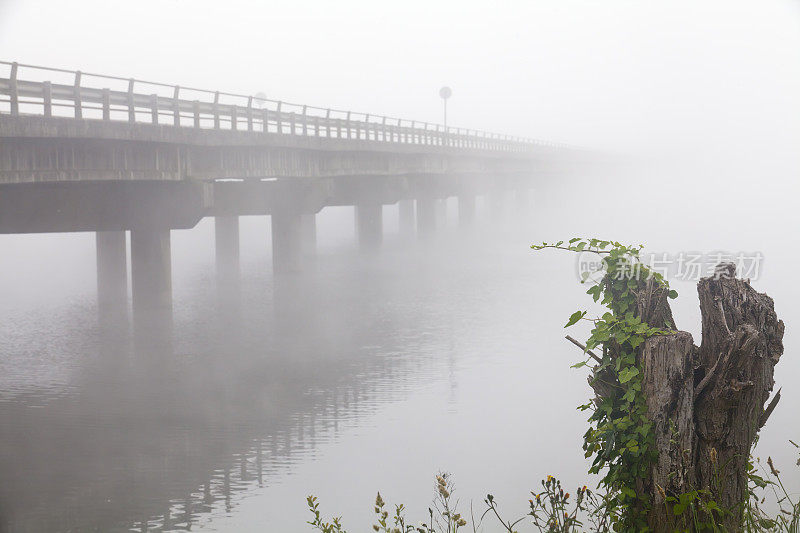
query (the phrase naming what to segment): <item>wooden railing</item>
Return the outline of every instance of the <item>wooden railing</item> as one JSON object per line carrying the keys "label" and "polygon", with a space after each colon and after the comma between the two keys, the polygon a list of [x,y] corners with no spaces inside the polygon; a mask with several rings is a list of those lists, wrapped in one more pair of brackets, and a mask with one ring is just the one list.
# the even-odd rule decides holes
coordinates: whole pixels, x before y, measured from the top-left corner
{"label": "wooden railing", "polygon": [[[522,152],[544,147],[560,148],[559,144],[468,129],[447,127],[437,124],[284,102],[265,98],[183,87],[139,80],[0,61],[0,101],[0,114],[21,115],[62,116],[134,123],[169,124],[173,126],[258,132],[337,139],[349,139],[402,144],[425,145],[507,152]],[[58,77],[62,78],[59,83],[51,80]]]}

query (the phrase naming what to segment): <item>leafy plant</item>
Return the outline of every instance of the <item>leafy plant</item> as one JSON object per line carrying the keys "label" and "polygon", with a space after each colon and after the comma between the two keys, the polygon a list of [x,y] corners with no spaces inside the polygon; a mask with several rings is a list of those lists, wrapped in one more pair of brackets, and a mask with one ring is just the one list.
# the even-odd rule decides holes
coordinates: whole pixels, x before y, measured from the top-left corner
{"label": "leafy plant", "polygon": [[[637,491],[636,481],[645,477],[656,455],[650,421],[647,417],[647,407],[642,393],[641,370],[638,365],[636,350],[648,337],[669,333],[672,323],[647,324],[637,308],[637,296],[644,288],[644,282],[664,291],[670,299],[678,296],[661,274],[651,270],[638,258],[643,245],[626,245],[608,240],[573,238],[566,242],[546,243],[531,246],[533,250],[555,249],[577,252],[590,252],[602,257],[602,279],[595,280],[586,272],[581,282],[590,284],[587,294],[609,310],[600,317],[587,318],[587,311],[579,310],[571,315],[565,327],[569,327],[581,321],[590,321],[593,327],[585,346],[585,354],[600,346],[602,353],[593,369],[593,382],[601,382],[605,393],[579,408],[591,411],[590,427],[584,436],[585,457],[593,459],[589,472],[593,474],[604,473],[600,483],[608,493],[606,500],[608,514],[619,531],[637,532],[647,529],[646,512],[650,503],[643,491]],[[584,361],[573,366],[584,366],[591,360]]]}

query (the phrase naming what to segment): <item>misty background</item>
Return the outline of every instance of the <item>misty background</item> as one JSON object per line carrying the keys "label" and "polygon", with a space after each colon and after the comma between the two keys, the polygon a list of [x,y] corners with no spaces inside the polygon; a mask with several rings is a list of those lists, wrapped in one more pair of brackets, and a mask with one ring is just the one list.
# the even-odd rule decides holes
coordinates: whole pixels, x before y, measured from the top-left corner
{"label": "misty background", "polygon": [[[644,243],[653,252],[762,252],[765,261],[753,287],[774,297],[777,314],[786,322],[785,353],[775,373],[784,398],[765,429],[756,454],[773,455],[796,494],[800,479],[788,439],[800,440],[800,393],[798,252],[800,156],[800,1],[697,1],[361,2],[0,1],[0,57],[5,60],[245,94],[265,93],[269,98],[440,123],[439,86],[452,86],[448,124],[567,143],[605,153],[613,162],[537,182],[528,211],[496,219],[480,203],[477,229],[467,236],[455,229],[455,200],[448,202],[448,223],[432,244],[408,244],[397,237],[396,206],[384,207],[386,240],[378,257],[357,256],[351,208],[326,208],[318,215],[318,258],[287,327],[272,284],[268,217],[242,217],[242,314],[226,315],[215,306],[213,220],[172,233],[175,341],[169,363],[142,368],[117,352],[135,351],[127,337],[106,346],[97,329],[94,234],[0,235],[0,435],[5,484],[0,513],[17,512],[27,524],[52,524],[83,513],[85,525],[135,523],[157,507],[200,496],[205,478],[224,483],[225,472],[247,471],[232,502],[210,503],[198,511],[194,530],[304,530],[304,496],[317,493],[326,513],[341,514],[354,530],[368,523],[375,490],[421,517],[432,495],[432,477],[440,468],[453,472],[463,505],[492,491],[510,511],[524,511],[528,494],[546,474],[560,474],[569,486],[587,482],[580,444],[586,417],[574,409],[590,394],[582,373],[568,368],[580,354],[562,339],[565,317],[588,304],[570,256],[531,252],[529,244],[581,235]],[[691,332],[699,344],[699,312],[694,282],[674,281],[680,296],[673,306],[678,327]],[[254,442],[274,452],[262,480],[256,481]],[[53,449],[32,447],[23,461],[10,443],[31,442],[54,438]],[[181,468],[157,462],[171,455],[154,444],[184,449]],[[175,403],[178,421],[158,419],[157,399]],[[119,489],[105,508],[100,477]],[[134,450],[115,466],[114,454],[126,441]],[[103,442],[109,457],[101,458],[89,442]]]}

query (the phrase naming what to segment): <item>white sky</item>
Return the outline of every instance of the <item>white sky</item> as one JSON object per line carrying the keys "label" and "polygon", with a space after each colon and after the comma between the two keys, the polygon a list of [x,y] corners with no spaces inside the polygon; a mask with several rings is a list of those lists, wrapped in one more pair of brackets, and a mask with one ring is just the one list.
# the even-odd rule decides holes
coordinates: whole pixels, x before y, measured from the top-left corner
{"label": "white sky", "polygon": [[720,146],[746,148],[754,143],[772,147],[797,146],[800,105],[800,2],[796,0],[725,1],[549,0],[495,2],[410,0],[395,2],[353,0],[256,2],[243,0],[211,1],[154,0],[0,0],[0,59],[250,94],[262,91],[272,98],[431,121],[441,120],[440,85],[451,85],[450,124],[594,146],[629,143],[647,146],[717,141]]}

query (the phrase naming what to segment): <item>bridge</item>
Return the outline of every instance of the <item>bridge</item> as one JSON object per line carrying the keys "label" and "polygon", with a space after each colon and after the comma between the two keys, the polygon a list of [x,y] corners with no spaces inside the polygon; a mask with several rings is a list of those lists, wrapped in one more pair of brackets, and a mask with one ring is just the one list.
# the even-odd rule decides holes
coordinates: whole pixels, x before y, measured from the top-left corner
{"label": "bridge", "polygon": [[0,234],[96,231],[99,309],[127,307],[127,230],[131,233],[131,272],[134,315],[152,308],[171,308],[170,230],[192,228],[205,216],[215,217],[217,276],[220,283],[236,283],[239,270],[239,215],[271,216],[273,271],[278,276],[301,270],[304,254],[314,249],[316,240],[315,214],[326,206],[354,206],[357,239],[363,249],[378,248],[382,239],[382,206],[399,203],[399,226],[402,233],[428,236],[436,230],[436,200],[457,196],[459,224],[470,224],[474,216],[476,195],[526,190],[572,154],[569,148],[553,143],[410,120],[285,102],[262,98],[75,71],[0,61]]}

